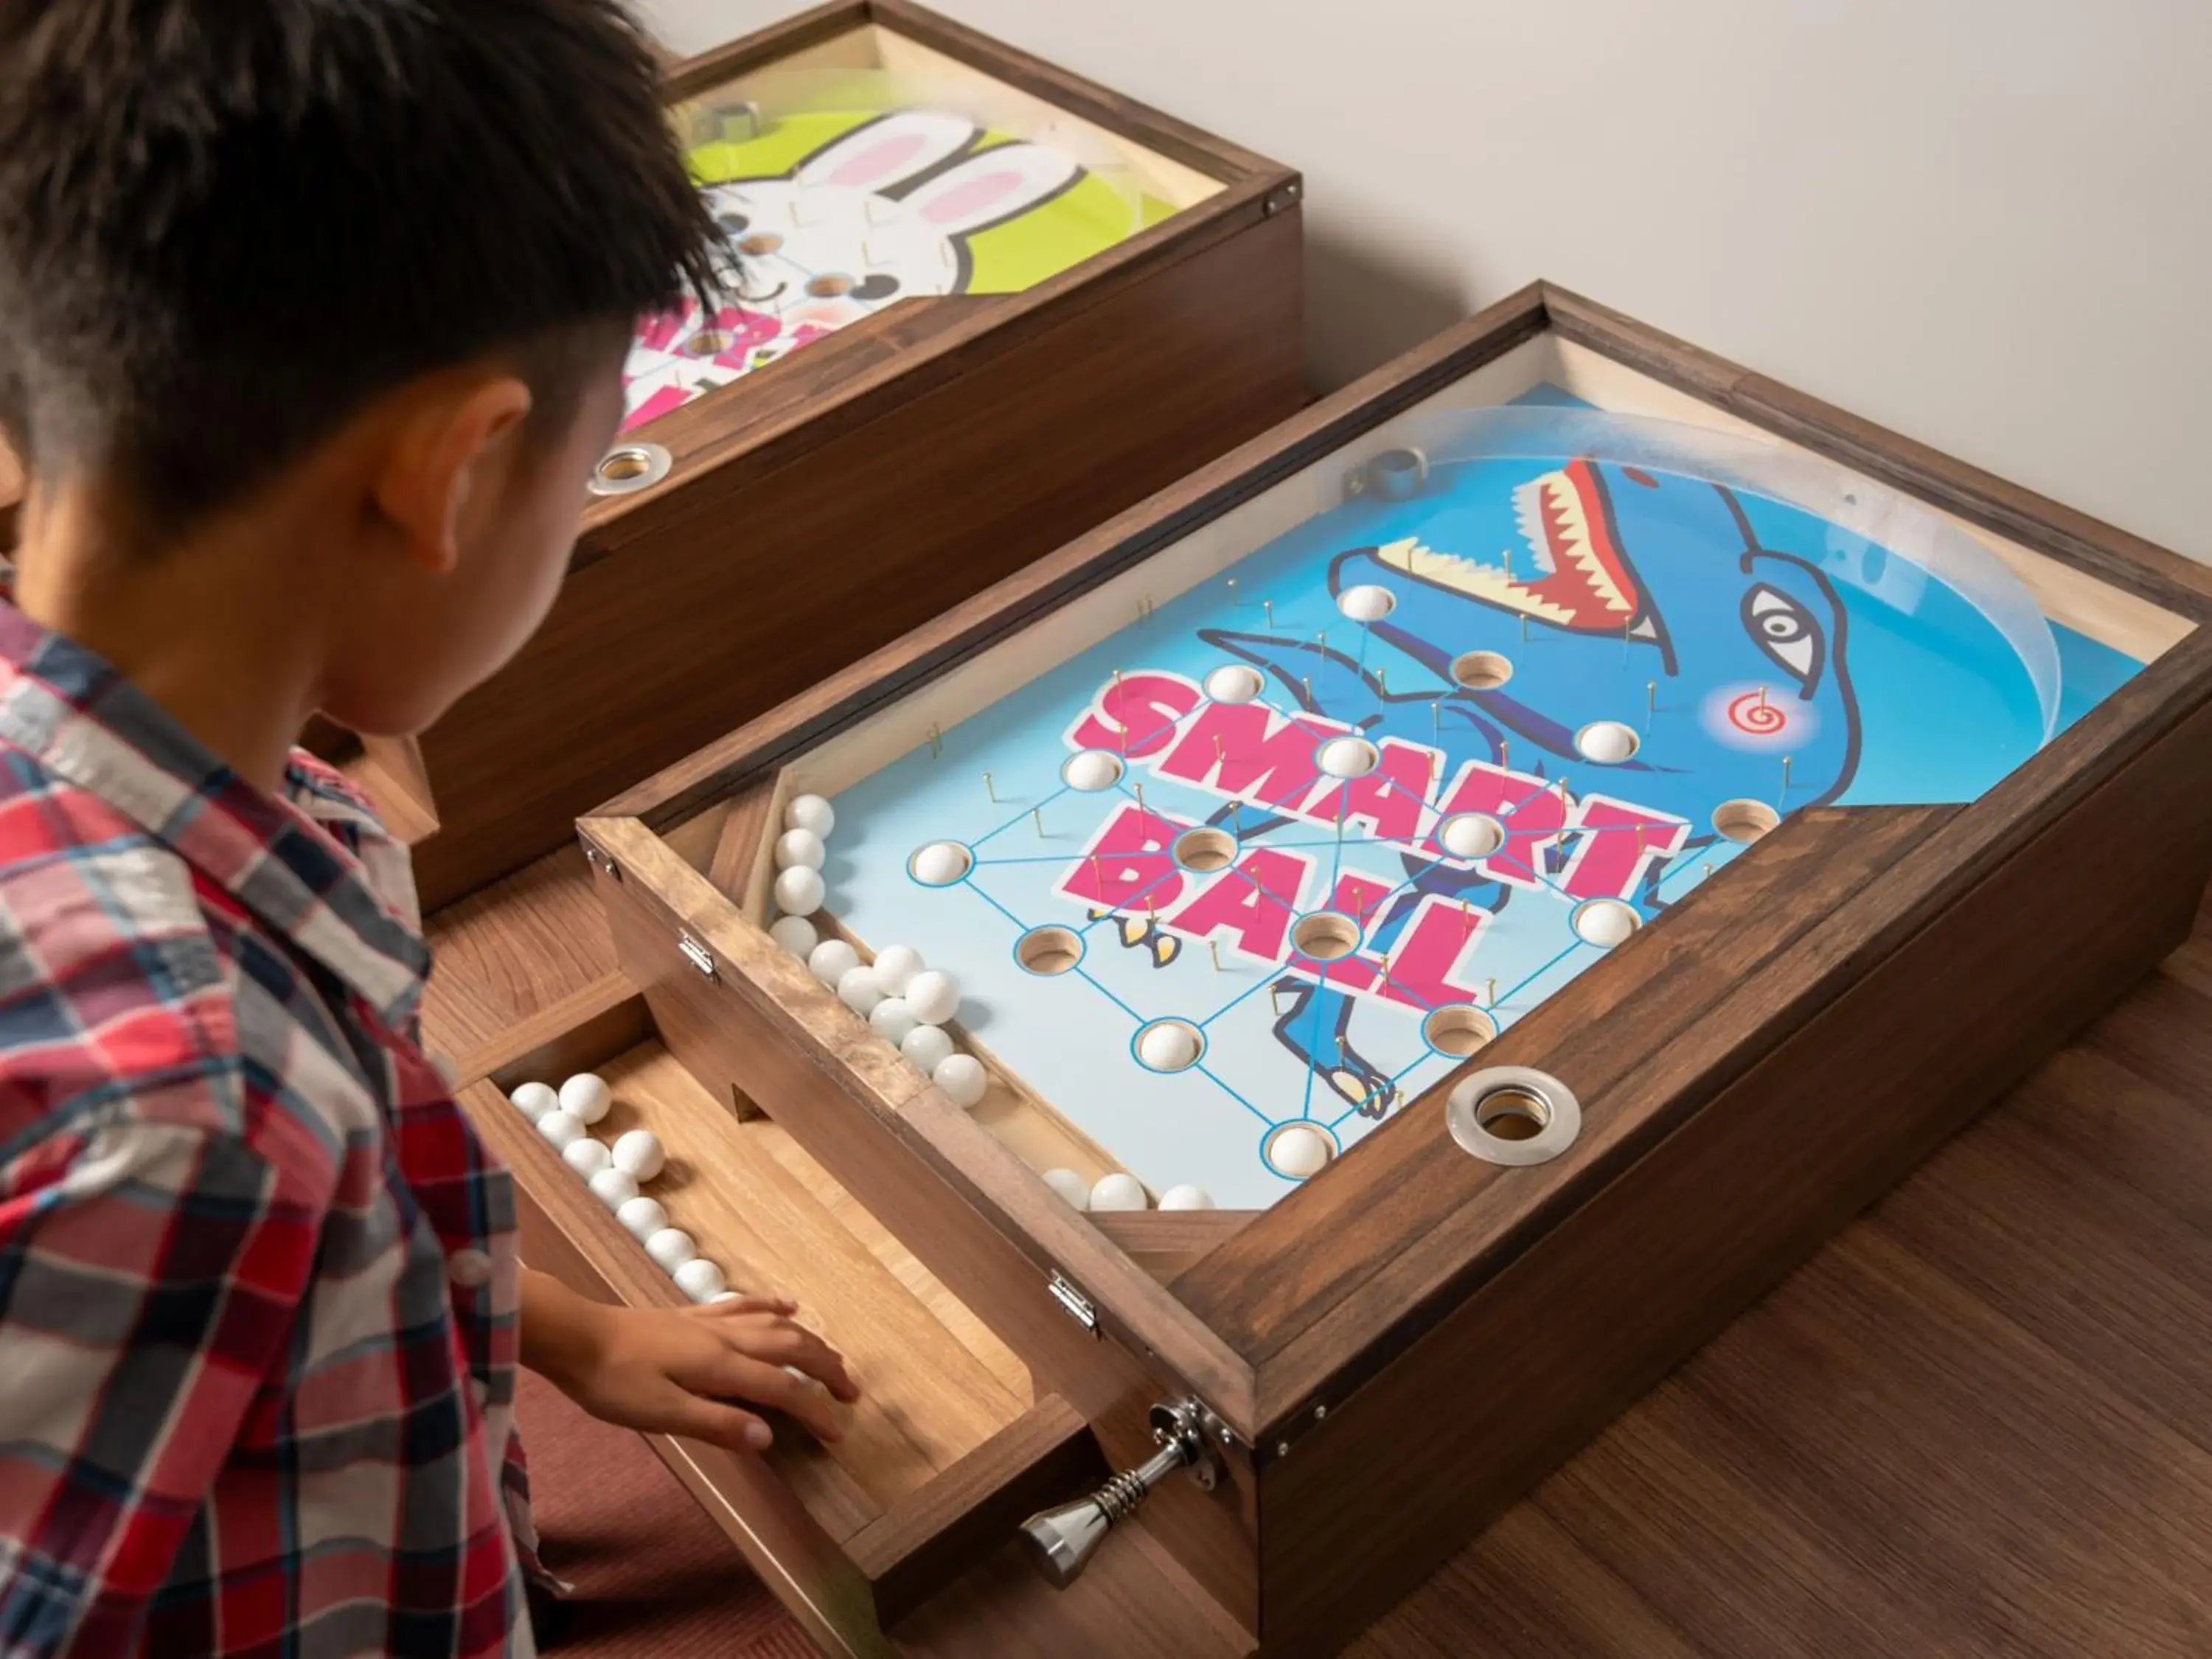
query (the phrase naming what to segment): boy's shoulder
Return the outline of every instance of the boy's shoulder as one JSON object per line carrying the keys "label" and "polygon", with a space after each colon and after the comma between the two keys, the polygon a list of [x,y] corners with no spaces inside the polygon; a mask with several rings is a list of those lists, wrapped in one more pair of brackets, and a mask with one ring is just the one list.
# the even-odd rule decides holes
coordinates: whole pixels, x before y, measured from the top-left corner
{"label": "boy's shoulder", "polygon": [[[303,988],[296,964],[232,890],[207,876],[115,802],[0,739],[0,1163],[14,1143],[125,1120],[246,1143],[267,1159],[322,1176],[337,1126],[323,1120],[328,1100],[306,1109],[295,1085],[300,1069],[319,1065],[304,1036]],[[303,756],[295,769],[293,798],[343,844],[373,860],[384,837],[373,811],[337,773]]]}
{"label": "boy's shoulder", "polygon": [[100,795],[52,772],[20,750],[0,744],[7,763],[0,769],[0,1143],[33,1126],[22,1119],[161,1102],[203,1131],[243,1133],[243,1054],[237,1018],[238,922],[218,892],[204,888],[184,860]]}

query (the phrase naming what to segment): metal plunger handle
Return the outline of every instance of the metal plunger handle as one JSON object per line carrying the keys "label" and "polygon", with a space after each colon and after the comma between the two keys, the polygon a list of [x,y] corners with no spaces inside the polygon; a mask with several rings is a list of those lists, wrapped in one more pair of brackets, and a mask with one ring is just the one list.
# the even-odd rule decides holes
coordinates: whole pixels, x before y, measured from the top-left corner
{"label": "metal plunger handle", "polygon": [[1023,1523],[1021,1533],[1032,1562],[1055,1587],[1065,1588],[1080,1575],[1110,1528],[1139,1508],[1154,1488],[1176,1469],[1188,1468],[1199,1485],[1211,1491],[1221,1474],[1220,1456],[1210,1437],[1217,1419],[1194,1397],[1174,1405],[1154,1406],[1151,1423],[1161,1449],[1140,1467],[1113,1474],[1091,1495],[1033,1516]]}

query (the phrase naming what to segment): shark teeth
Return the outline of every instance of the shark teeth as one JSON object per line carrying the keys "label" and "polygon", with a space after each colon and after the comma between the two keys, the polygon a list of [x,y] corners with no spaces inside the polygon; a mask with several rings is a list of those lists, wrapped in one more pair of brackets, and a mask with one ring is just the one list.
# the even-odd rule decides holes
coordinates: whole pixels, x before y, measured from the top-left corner
{"label": "shark teeth", "polygon": [[1596,551],[1583,496],[1565,471],[1553,471],[1518,487],[1515,494],[1516,521],[1537,560],[1545,568],[1556,570],[1558,556],[1562,555],[1607,611],[1625,618],[1633,613],[1634,605]]}
{"label": "shark teeth", "polygon": [[1455,555],[1436,551],[1410,537],[1376,549],[1376,556],[1382,564],[1423,581],[1478,598],[1502,608],[1563,627],[1573,624],[1577,612],[1552,600],[1498,567]]}

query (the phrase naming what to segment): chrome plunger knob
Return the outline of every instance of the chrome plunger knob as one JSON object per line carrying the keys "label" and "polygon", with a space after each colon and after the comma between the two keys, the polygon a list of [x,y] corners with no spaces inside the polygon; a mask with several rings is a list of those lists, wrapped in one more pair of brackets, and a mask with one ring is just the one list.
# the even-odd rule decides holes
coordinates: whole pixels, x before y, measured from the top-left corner
{"label": "chrome plunger knob", "polygon": [[1030,1560],[1056,1588],[1065,1588],[1079,1576],[1111,1528],[1138,1508],[1161,1481],[1177,1468],[1188,1468],[1197,1484],[1210,1491],[1220,1478],[1220,1458],[1210,1436],[1218,1422],[1194,1397],[1176,1405],[1155,1405],[1151,1415],[1153,1435],[1161,1449],[1140,1467],[1113,1474],[1092,1494],[1031,1516],[1020,1528]]}

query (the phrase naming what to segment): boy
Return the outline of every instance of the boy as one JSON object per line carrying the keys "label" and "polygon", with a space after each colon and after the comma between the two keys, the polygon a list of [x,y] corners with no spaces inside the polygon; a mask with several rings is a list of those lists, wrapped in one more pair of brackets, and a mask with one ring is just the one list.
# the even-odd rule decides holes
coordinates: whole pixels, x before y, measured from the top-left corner
{"label": "boy", "polygon": [[516,1265],[511,1190],[413,1038],[427,963],[401,855],[337,779],[291,750],[314,710],[365,733],[412,733],[515,652],[550,606],[580,517],[583,480],[619,421],[619,369],[634,316],[708,278],[711,230],[662,122],[648,50],[615,0],[0,0],[0,422],[32,474],[11,605],[0,605],[0,1655],[526,1655],[526,1574],[535,1569],[512,1407],[520,1360],[611,1421],[757,1449],[769,1429],[729,1397],[772,1405],[835,1439],[824,1397],[787,1365],[855,1397],[842,1362],[775,1300],[738,1298],[678,1314],[603,1309]]}

